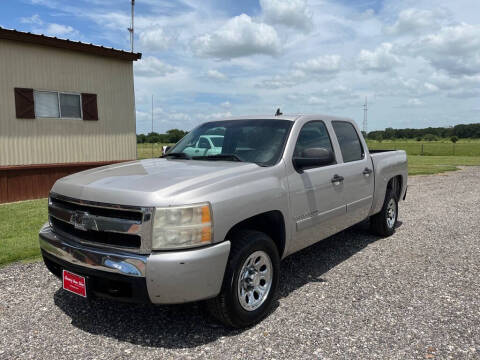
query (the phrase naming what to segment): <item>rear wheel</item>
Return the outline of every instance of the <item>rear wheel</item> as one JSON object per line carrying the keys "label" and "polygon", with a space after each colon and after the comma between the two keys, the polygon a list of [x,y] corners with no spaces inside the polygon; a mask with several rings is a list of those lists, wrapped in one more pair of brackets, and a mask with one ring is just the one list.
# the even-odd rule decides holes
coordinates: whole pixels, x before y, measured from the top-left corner
{"label": "rear wheel", "polygon": [[393,191],[389,190],[386,195],[381,211],[377,214],[371,217],[370,224],[371,231],[376,234],[382,236],[388,236],[392,235],[395,231],[395,225],[397,221],[398,215],[398,201]]}
{"label": "rear wheel", "polygon": [[271,308],[275,295],[278,283],[279,275],[280,261],[277,248],[271,238],[262,232],[250,230],[243,230],[236,233],[231,240],[232,246],[225,274],[221,292],[216,298],[207,301],[207,307],[212,316],[227,326],[239,328],[251,325],[259,321],[266,316]]}

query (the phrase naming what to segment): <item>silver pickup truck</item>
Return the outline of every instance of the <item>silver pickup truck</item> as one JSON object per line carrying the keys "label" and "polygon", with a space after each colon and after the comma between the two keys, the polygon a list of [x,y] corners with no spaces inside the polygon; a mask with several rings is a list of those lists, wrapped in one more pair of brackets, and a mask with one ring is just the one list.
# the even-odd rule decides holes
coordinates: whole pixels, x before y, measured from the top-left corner
{"label": "silver pickup truck", "polygon": [[[49,197],[49,222],[40,230],[39,239],[44,261],[49,270],[63,281],[63,288],[83,297],[103,297],[125,301],[170,304],[206,300],[207,307],[215,318],[231,327],[245,327],[257,322],[268,313],[279,284],[280,259],[369,218],[372,231],[381,236],[393,235],[398,214],[398,201],[405,198],[407,186],[407,157],[404,151],[369,151],[360,131],[352,120],[322,115],[300,115],[296,116],[255,116],[207,122],[195,128],[161,158],[129,162],[92,169],[65,177],[56,182]],[[215,151],[209,154],[206,143],[199,156],[192,152],[201,137],[216,135]]]}

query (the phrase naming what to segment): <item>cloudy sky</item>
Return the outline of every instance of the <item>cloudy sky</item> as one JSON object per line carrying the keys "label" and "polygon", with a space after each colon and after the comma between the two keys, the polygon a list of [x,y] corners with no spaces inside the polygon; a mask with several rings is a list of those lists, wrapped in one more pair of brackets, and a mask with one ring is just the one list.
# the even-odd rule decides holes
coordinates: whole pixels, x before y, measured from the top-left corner
{"label": "cloudy sky", "polygon": [[[136,20],[135,51],[143,52],[143,59],[134,65],[137,115],[137,132],[149,132],[151,125],[151,99],[154,95],[155,131],[161,132],[174,127],[188,130],[207,119],[250,114],[273,114],[278,106],[286,113],[324,113],[351,117],[361,124],[363,119],[362,106],[366,95],[369,103],[369,129],[440,126],[480,121],[480,0],[211,0],[136,0]],[[129,0],[2,0],[0,7],[0,26],[100,44],[128,50],[130,13]]]}

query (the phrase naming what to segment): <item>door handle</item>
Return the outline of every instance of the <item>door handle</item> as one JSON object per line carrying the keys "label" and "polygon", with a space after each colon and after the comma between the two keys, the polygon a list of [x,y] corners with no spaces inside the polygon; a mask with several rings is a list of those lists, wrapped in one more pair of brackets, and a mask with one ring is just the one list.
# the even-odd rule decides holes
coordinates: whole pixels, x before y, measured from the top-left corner
{"label": "door handle", "polygon": [[373,170],[367,167],[363,170],[363,174],[368,176],[369,175],[373,172]]}
{"label": "door handle", "polygon": [[337,184],[343,182],[344,178],[343,176],[339,176],[338,174],[335,174],[331,180],[332,183]]}

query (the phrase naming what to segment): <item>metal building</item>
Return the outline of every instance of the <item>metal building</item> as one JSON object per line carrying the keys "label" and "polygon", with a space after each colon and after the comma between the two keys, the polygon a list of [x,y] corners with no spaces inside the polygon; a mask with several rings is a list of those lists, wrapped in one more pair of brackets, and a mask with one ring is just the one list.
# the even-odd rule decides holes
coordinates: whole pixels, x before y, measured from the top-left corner
{"label": "metal building", "polygon": [[45,197],[56,179],[71,173],[98,166],[136,158],[136,134],[133,70],[133,62],[141,58],[141,54],[128,52],[100,46],[0,28],[0,203]]}

